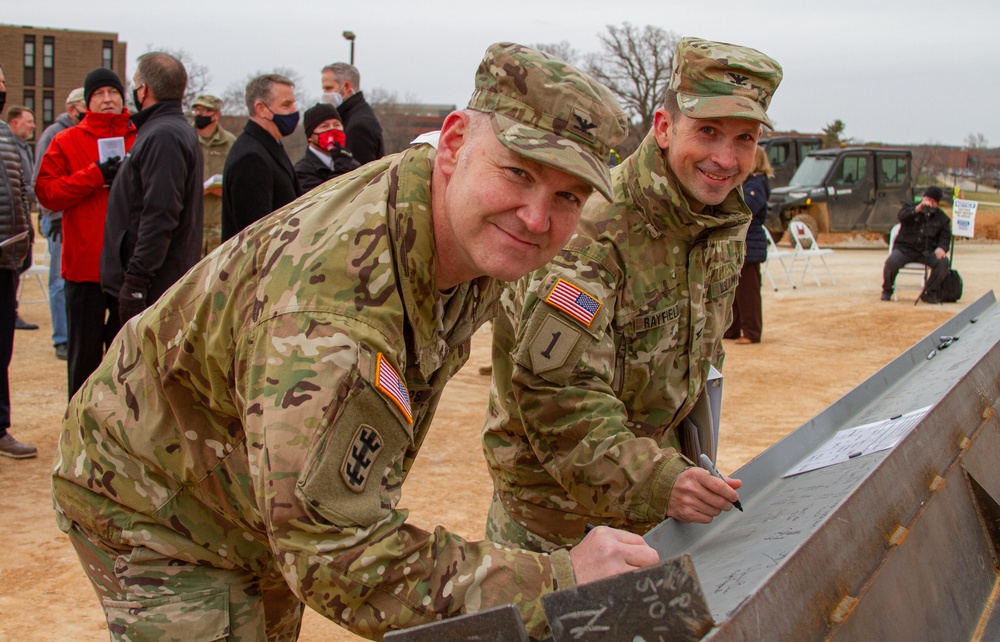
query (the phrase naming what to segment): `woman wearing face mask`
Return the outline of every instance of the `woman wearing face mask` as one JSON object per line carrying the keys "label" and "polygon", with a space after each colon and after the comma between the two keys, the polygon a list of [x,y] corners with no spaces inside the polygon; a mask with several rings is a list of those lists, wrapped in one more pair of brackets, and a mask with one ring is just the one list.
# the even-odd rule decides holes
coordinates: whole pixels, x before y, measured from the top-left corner
{"label": "woman wearing face mask", "polygon": [[333,177],[346,173],[360,166],[358,162],[345,147],[345,134],[338,110],[332,104],[320,103],[307,110],[304,116],[304,127],[309,145],[304,155],[294,166],[301,187],[304,192],[309,191]]}

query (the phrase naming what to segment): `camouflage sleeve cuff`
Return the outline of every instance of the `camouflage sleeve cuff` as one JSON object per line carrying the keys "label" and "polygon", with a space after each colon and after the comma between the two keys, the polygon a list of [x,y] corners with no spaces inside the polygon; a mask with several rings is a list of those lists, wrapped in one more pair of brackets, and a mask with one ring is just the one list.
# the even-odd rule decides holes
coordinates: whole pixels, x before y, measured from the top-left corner
{"label": "camouflage sleeve cuff", "polygon": [[649,514],[646,520],[657,523],[666,517],[669,498],[674,484],[677,478],[687,469],[695,465],[679,453],[670,457],[662,464],[660,469],[653,479],[652,488],[652,496],[649,501]]}
{"label": "camouflage sleeve cuff", "polygon": [[568,549],[557,549],[549,554],[555,583],[555,590],[561,590],[575,586],[575,575]]}

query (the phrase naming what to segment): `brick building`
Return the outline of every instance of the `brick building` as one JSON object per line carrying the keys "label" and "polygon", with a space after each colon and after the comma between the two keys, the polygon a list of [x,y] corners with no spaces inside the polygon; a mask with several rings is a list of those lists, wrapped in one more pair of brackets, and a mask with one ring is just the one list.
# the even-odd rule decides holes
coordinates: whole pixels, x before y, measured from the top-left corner
{"label": "brick building", "polygon": [[117,33],[83,31],[0,24],[0,63],[3,67],[7,90],[7,105],[23,105],[32,110],[39,125],[36,134],[52,123],[64,109],[66,96],[75,88],[82,86],[86,73],[100,66],[112,68],[126,84],[126,42],[119,42]]}

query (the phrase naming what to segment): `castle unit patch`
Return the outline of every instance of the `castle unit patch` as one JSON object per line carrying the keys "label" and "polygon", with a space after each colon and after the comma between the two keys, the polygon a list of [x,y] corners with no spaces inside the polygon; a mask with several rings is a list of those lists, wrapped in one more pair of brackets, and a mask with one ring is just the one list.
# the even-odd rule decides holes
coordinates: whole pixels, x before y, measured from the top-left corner
{"label": "castle unit patch", "polygon": [[350,490],[357,493],[363,492],[370,476],[371,470],[384,443],[376,429],[364,424],[360,424],[346,452],[341,469],[341,475],[345,483]]}

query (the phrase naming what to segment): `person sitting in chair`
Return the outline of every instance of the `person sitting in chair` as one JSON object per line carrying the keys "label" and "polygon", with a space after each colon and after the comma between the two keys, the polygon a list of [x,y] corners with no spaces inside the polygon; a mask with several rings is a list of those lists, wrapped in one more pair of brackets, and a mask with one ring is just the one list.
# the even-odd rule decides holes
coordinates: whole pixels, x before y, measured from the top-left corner
{"label": "person sitting in chair", "polygon": [[920,298],[927,303],[940,303],[938,292],[941,283],[950,270],[950,261],[946,256],[951,241],[950,218],[938,207],[943,195],[940,187],[932,186],[925,190],[919,203],[903,205],[898,215],[900,229],[891,253],[885,263],[883,272],[882,301],[891,301],[894,288],[894,282],[900,269],[908,263],[915,262],[930,266],[931,272]]}

